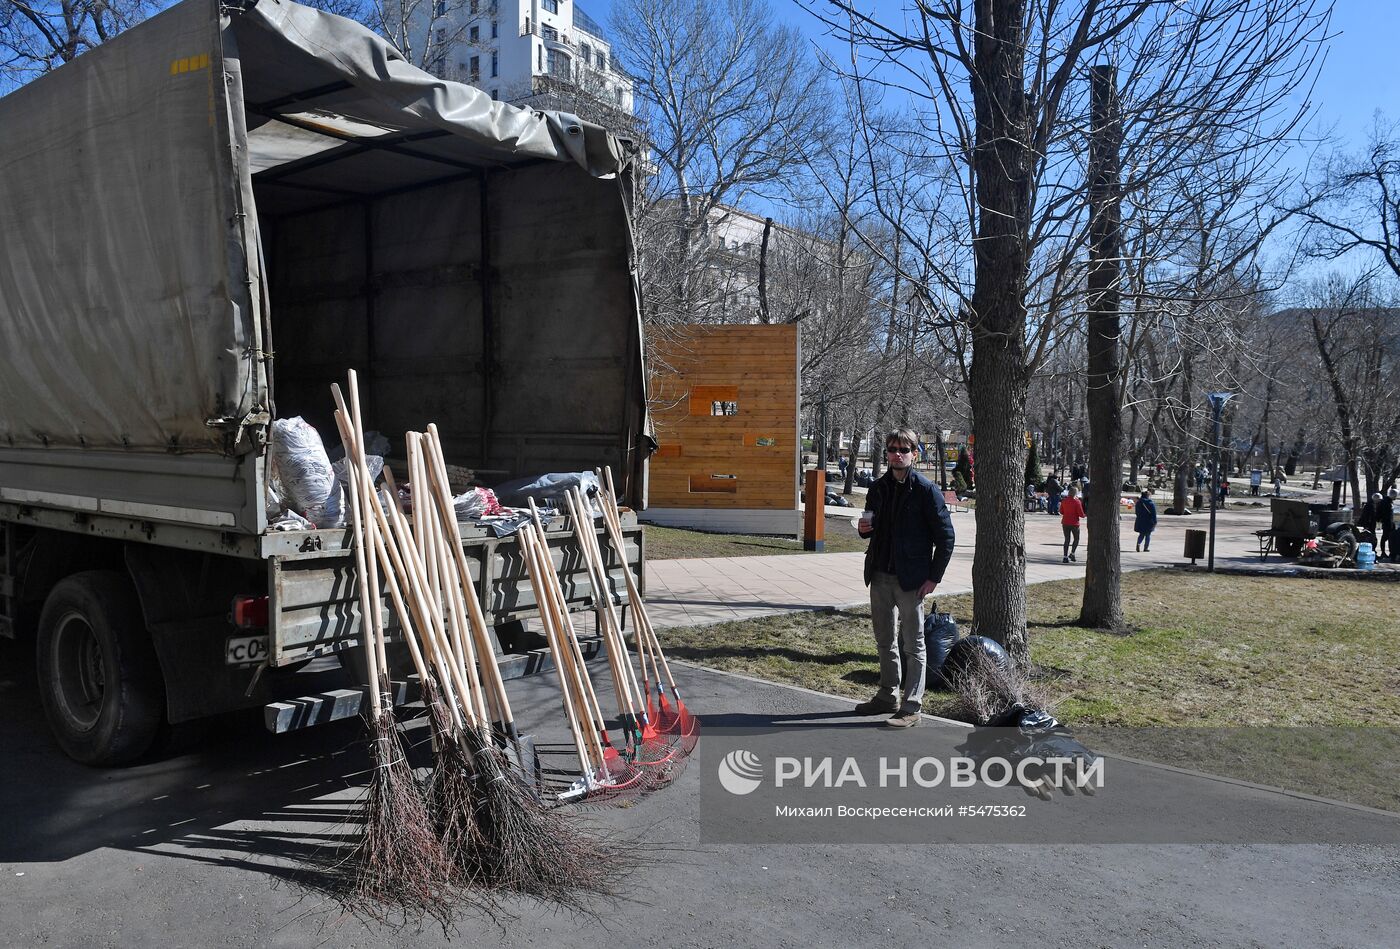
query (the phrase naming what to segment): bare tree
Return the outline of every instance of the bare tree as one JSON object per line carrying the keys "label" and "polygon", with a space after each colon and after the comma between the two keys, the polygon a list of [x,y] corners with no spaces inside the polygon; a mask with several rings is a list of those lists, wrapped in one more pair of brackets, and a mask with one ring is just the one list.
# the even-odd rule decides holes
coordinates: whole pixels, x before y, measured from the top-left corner
{"label": "bare tree", "polygon": [[857,88],[896,87],[912,96],[926,154],[938,155],[948,171],[930,191],[928,206],[943,209],[951,226],[942,245],[972,249],[931,281],[930,295],[951,296],[971,335],[970,395],[977,435],[977,539],[973,574],[976,627],[1006,644],[1019,663],[1027,663],[1023,485],[1027,392],[1032,376],[1059,338],[1065,321],[1083,304],[1082,256],[1087,227],[1083,196],[1083,133],[1089,119],[1084,68],[1099,59],[1119,65],[1125,134],[1123,153],[1124,197],[1140,201],[1161,178],[1216,167],[1222,156],[1253,154],[1282,138],[1300,119],[1288,96],[1312,77],[1330,9],[1327,4],[1284,0],[1089,0],[1072,6],[1048,0],[917,0],[889,18],[844,0],[808,0],[808,7],[864,54],[847,72]]}
{"label": "bare tree", "polygon": [[72,60],[84,52],[97,46],[138,22],[163,5],[155,0],[0,0],[0,95]]}
{"label": "bare tree", "polygon": [[1297,212],[1307,224],[1307,252],[1316,257],[1332,260],[1355,251],[1370,254],[1394,276],[1400,277],[1400,125],[1389,124],[1378,118],[1372,128],[1366,148],[1355,154],[1336,152],[1320,168]]}
{"label": "bare tree", "polygon": [[[468,0],[363,0],[359,16],[354,17],[387,39],[413,64],[438,76],[447,76],[455,71],[453,57],[467,45],[471,23],[477,19]],[[320,0],[320,2],[355,9],[356,0]],[[467,82],[468,76],[452,75],[456,79]]]}
{"label": "bare tree", "polygon": [[647,133],[654,169],[643,196],[639,228],[644,234],[647,317],[653,322],[704,320],[709,315],[703,280],[709,266],[706,256],[714,245],[706,237],[725,206],[741,205],[749,195],[782,193],[801,172],[803,155],[823,133],[828,108],[824,76],[795,30],[777,25],[763,0],[621,0],[613,5],[614,51],[634,78],[639,111]]}
{"label": "bare tree", "polygon": [[1282,311],[1272,319],[1293,332],[1311,340],[1317,358],[1316,373],[1325,383],[1325,398],[1313,403],[1323,416],[1335,421],[1331,432],[1339,447],[1356,504],[1394,481],[1400,468],[1396,456],[1400,443],[1400,407],[1393,396],[1400,384],[1400,309],[1385,306],[1377,279],[1365,273],[1348,278],[1335,273],[1312,285],[1306,292],[1307,307]]}

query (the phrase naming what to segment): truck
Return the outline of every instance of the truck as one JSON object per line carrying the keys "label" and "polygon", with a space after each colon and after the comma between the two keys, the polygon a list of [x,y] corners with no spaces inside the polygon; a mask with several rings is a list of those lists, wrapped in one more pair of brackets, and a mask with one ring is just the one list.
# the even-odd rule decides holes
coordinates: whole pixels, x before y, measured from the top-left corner
{"label": "truck", "polygon": [[[75,760],[104,767],[140,759],[167,726],[252,705],[275,732],[359,714],[365,690],[349,529],[276,530],[269,520],[271,423],[300,415],[336,446],[330,385],[357,370],[366,425],[391,439],[390,464],[404,452],[396,434],[437,423],[448,461],[487,485],[536,473],[612,468],[625,506],[644,507],[649,444],[642,337],[630,223],[634,146],[567,114],[525,111],[417,69],[389,44],[358,24],[285,0],[186,0],[0,99],[0,541],[0,636],[33,640],[40,698],[57,743]],[[537,610],[514,537],[463,525],[476,591],[500,639],[506,675],[540,667],[520,624]],[[611,591],[592,590],[562,517],[548,531],[572,610],[596,607],[601,594],[625,598],[622,569],[642,576],[643,543],[635,514],[628,514],[625,553],[610,564]],[[326,690],[327,667],[349,679]]]}

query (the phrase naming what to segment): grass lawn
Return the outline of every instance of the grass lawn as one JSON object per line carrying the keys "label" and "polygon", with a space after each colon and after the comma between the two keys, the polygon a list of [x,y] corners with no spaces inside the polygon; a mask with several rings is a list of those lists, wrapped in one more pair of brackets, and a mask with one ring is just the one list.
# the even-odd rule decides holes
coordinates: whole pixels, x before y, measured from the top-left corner
{"label": "grass lawn", "polygon": [[[1400,755],[1379,755],[1374,744],[1399,745],[1387,729],[1367,729],[1368,748],[1356,747],[1358,732],[1321,731],[1329,726],[1393,726],[1400,721],[1400,669],[1393,637],[1400,628],[1400,587],[1385,582],[1251,577],[1160,570],[1128,573],[1123,578],[1124,605],[1133,633],[1112,635],[1071,625],[1079,612],[1082,580],[1037,584],[1029,588],[1031,651],[1037,685],[1053,714],[1080,734],[1093,734],[1122,752],[1330,796],[1346,791],[1357,802],[1400,809],[1400,777],[1389,764],[1354,768],[1361,758],[1400,761]],[[868,609],[797,614],[664,633],[670,654],[698,663],[856,698],[868,698],[879,680]],[[971,625],[971,595],[941,599],[965,631]],[[955,699],[947,693],[928,693],[925,711],[949,716]],[[1337,786],[1329,768],[1352,767],[1349,790]],[[1291,775],[1278,774],[1277,751],[1289,748]],[[1127,729],[1141,729],[1125,748]],[[1182,728],[1213,729],[1193,736]]]}
{"label": "grass lawn", "polygon": [[[684,529],[644,525],[647,560],[666,560],[719,557],[737,557],[782,554],[804,553],[802,541],[787,537],[711,533]],[[834,518],[825,522],[824,553],[864,552],[867,542],[858,536],[853,525]]]}

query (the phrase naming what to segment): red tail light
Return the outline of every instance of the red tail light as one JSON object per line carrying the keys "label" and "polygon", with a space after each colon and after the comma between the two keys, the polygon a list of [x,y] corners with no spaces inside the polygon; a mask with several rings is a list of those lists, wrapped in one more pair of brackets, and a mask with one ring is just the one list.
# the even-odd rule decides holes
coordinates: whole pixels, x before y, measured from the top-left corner
{"label": "red tail light", "polygon": [[269,621],[269,598],[265,596],[245,596],[241,595],[234,598],[232,602],[231,619],[234,626],[245,629],[258,629],[267,628]]}

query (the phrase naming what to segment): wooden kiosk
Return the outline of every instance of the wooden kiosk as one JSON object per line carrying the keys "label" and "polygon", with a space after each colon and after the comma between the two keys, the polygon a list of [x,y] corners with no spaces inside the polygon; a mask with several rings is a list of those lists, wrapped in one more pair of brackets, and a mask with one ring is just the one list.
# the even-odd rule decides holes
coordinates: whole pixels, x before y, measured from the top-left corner
{"label": "wooden kiosk", "polygon": [[797,480],[800,460],[799,413],[799,339],[796,325],[689,325],[655,347],[655,371],[650,382],[649,401],[659,447],[649,466],[649,506],[641,517],[648,522],[722,532],[801,535]]}

